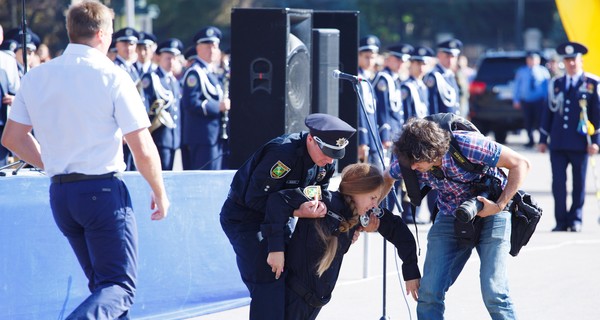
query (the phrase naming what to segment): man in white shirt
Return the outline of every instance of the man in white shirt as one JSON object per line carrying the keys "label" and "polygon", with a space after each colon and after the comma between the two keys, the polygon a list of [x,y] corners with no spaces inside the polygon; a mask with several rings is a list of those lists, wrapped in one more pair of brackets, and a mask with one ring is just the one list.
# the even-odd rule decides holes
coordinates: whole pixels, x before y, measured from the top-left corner
{"label": "man in white shirt", "polygon": [[[151,220],[162,220],[168,213],[169,203],[163,182],[158,153],[147,128],[150,124],[144,106],[131,78],[105,56],[111,43],[113,12],[108,8],[96,1],[84,1],[70,7],[67,14],[67,26],[70,42],[63,55],[28,72],[21,80],[21,89],[16,95],[1,143],[28,163],[45,170],[51,178],[50,203],[55,221],[60,230],[67,238],[89,282],[90,296],[71,313],[67,319],[129,319],[128,311],[133,303],[137,277],[137,228],[129,194],[119,174],[125,170],[122,147],[123,135],[135,157],[137,168],[152,188]],[[31,133],[32,128],[36,134],[35,138]]]}
{"label": "man in white shirt", "polygon": [[[12,103],[15,94],[19,88],[20,82],[16,59],[12,56],[3,51],[0,51],[0,131],[0,136],[2,133],[7,120],[8,110],[9,107]],[[9,153],[7,149],[0,145],[0,166],[6,165],[7,161],[6,160]],[[3,29],[0,24],[0,44],[3,44]]]}

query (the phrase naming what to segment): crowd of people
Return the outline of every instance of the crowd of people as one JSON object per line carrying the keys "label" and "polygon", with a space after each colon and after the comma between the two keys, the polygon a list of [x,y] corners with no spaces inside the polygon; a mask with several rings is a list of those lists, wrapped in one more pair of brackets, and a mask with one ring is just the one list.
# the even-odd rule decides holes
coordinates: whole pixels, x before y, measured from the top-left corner
{"label": "crowd of people", "polygon": [[[475,248],[481,260],[480,276],[483,299],[492,319],[516,319],[506,271],[511,225],[509,204],[531,168],[528,159],[476,131],[448,131],[427,117],[438,114],[466,115],[467,68],[458,64],[463,43],[455,38],[438,43],[435,49],[398,43],[382,50],[378,37],[370,35],[360,39],[358,50],[360,101],[357,129],[333,115],[311,113],[304,121],[309,131],[285,134],[265,143],[236,173],[220,215],[221,226],[233,247],[240,274],[251,295],[250,319],[315,319],[334,289],[344,255],[361,231],[378,232],[397,247],[407,291],[418,303],[417,312],[420,319],[443,319],[445,293],[457,278]],[[170,206],[161,171],[173,169],[175,153],[180,148],[184,170],[218,170],[226,167],[223,122],[231,106],[228,96],[228,57],[219,48],[222,32],[212,25],[199,29],[187,51],[182,41],[173,37],[159,42],[154,35],[125,27],[113,33],[111,10],[94,0],[71,5],[66,16],[70,43],[59,57],[45,62],[45,55],[33,56],[41,46],[37,35],[27,30],[25,48],[17,41],[20,30],[3,33],[10,50],[0,53],[2,106],[13,106],[1,120],[3,145],[26,162],[42,169],[51,177],[50,200],[55,222],[69,242],[89,281],[90,296],[67,318],[128,319],[137,283],[137,231],[129,194],[120,174],[126,169],[138,170],[152,188],[152,220],[166,218]],[[570,41],[556,48],[564,58],[567,75],[550,80],[534,53],[528,56],[528,65],[517,72],[514,107],[525,111],[530,146],[535,144],[532,132],[540,122],[539,151],[550,150],[557,231],[580,231],[587,158],[598,152],[600,117],[598,78],[583,71],[582,57],[588,48]],[[393,185],[402,189],[400,181],[429,187],[428,202],[432,212],[423,276],[418,267],[415,241],[405,222],[411,219],[409,207],[400,219],[383,203]],[[345,156],[345,149],[354,133],[358,136],[358,160],[342,170],[339,191],[326,190],[336,169],[335,161]],[[473,236],[465,240],[457,232],[456,209],[471,198],[482,204],[468,222]],[[574,169],[572,210],[566,210],[565,169],[570,164]],[[457,163],[454,152],[485,170],[474,172]],[[472,185],[497,185],[501,191],[483,194]],[[27,49],[27,65],[17,58]],[[378,54],[383,53],[383,66],[377,69]]]}

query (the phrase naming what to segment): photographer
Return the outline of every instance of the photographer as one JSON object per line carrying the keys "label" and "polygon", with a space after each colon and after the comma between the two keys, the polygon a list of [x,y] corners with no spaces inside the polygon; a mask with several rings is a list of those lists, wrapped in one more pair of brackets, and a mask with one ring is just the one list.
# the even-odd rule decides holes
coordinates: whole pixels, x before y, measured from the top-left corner
{"label": "photographer", "polygon": [[[394,181],[403,178],[400,163],[415,171],[419,186],[428,186],[438,191],[436,204],[439,211],[429,232],[427,251],[419,293],[417,312],[419,319],[443,319],[445,293],[458,277],[474,248],[476,248],[481,260],[480,274],[482,295],[488,311],[493,319],[512,319],[516,317],[509,293],[506,260],[509,254],[511,224],[510,213],[505,209],[525,178],[530,166],[528,160],[508,147],[498,144],[477,132],[467,131],[455,131],[451,133],[432,121],[414,118],[407,122],[400,137],[394,144],[394,153],[399,160],[395,161],[385,173],[386,187],[391,188]],[[451,134],[458,143],[460,151],[470,162],[487,166],[485,173],[470,172],[459,165],[449,151]],[[474,205],[470,207],[473,219],[466,223],[459,222],[455,217],[455,211],[465,202],[474,199],[479,208]],[[455,230],[455,225],[460,227],[469,226],[475,235],[470,242],[464,242]],[[481,186],[495,184],[504,191],[482,190]],[[492,193],[490,199],[480,196],[485,193]],[[506,176],[500,167],[508,169],[508,175]]]}

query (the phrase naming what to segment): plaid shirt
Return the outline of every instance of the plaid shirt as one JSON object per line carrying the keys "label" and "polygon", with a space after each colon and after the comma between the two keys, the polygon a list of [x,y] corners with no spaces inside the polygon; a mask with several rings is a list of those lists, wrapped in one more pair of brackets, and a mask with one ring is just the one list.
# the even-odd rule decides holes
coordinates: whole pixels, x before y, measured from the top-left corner
{"label": "plaid shirt", "polygon": [[[454,211],[465,201],[476,196],[475,191],[471,190],[470,183],[478,180],[485,175],[467,171],[458,165],[448,151],[444,156],[442,160],[442,164],[439,168],[444,173],[445,179],[438,179],[430,172],[423,173],[417,172],[418,180],[421,187],[427,185],[434,189],[438,190],[438,197],[436,201],[439,210],[439,214],[446,215],[453,215]],[[477,132],[467,131],[454,131],[453,134],[459,145],[461,153],[470,161],[475,164],[483,164],[489,166],[487,174],[498,177],[502,183],[503,189],[506,184],[506,176],[503,171],[496,167],[502,150],[502,146]],[[391,165],[389,170],[390,174],[394,179],[398,180],[402,178],[398,161],[396,160]]]}

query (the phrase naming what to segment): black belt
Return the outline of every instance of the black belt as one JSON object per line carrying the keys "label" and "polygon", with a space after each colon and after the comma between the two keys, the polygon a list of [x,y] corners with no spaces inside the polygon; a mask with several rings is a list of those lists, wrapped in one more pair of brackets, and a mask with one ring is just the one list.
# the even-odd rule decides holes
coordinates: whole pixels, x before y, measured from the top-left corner
{"label": "black belt", "polygon": [[95,175],[89,175],[78,173],[62,174],[51,177],[51,183],[69,183],[82,181],[93,180],[107,179],[115,177],[117,178],[121,178],[121,174],[116,172],[105,173],[107,174]]}
{"label": "black belt", "polygon": [[286,277],[286,283],[289,287],[291,289],[297,294],[309,305],[315,308],[320,308],[327,304],[330,300],[331,296],[330,295],[326,297],[321,298],[316,295],[310,290],[304,286],[300,280],[288,271],[288,275]]}

